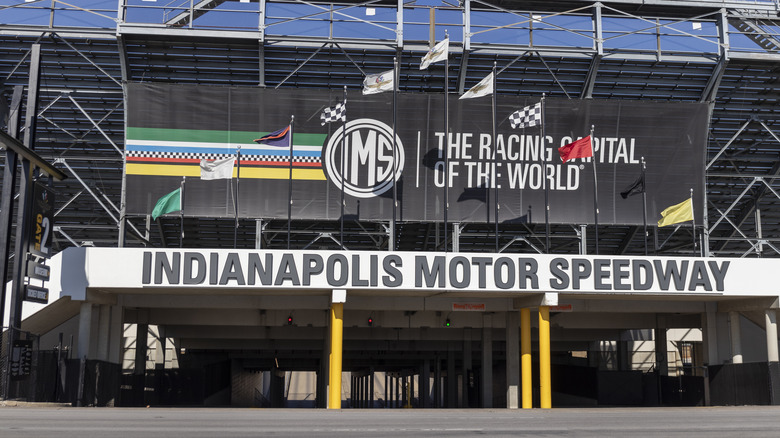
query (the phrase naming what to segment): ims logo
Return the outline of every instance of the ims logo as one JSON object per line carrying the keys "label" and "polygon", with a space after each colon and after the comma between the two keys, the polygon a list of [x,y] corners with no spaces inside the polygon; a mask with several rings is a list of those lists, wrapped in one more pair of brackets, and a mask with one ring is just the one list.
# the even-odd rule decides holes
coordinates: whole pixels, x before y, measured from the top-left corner
{"label": "ims logo", "polygon": [[[396,134],[395,155],[393,151],[393,136],[392,128],[377,120],[364,118],[346,122],[346,129],[338,127],[326,144],[324,154],[325,167],[329,180],[340,189],[343,181],[345,193],[358,198],[369,198],[378,196],[392,188],[393,182],[399,179],[404,165],[404,149],[400,139]],[[394,157],[396,162],[395,171],[393,164]]]}

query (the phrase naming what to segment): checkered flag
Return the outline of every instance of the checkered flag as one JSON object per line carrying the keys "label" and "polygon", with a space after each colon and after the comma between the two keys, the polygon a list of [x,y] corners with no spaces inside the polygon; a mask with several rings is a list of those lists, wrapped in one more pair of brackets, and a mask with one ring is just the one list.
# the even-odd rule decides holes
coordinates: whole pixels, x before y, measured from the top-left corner
{"label": "checkered flag", "polygon": [[333,107],[325,108],[321,115],[321,125],[326,125],[324,124],[339,121],[346,122],[346,100],[342,103],[338,103]]}
{"label": "checkered flag", "polygon": [[534,105],[526,107],[511,114],[509,118],[512,129],[532,127],[541,123],[542,115],[542,111],[541,102]]}

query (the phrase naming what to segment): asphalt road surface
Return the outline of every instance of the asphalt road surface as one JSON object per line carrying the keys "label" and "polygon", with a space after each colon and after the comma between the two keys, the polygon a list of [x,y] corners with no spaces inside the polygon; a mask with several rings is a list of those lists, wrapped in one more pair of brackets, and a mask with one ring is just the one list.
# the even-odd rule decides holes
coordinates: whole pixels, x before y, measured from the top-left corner
{"label": "asphalt road surface", "polygon": [[533,436],[556,437],[566,436],[577,437],[769,437],[780,436],[780,407],[654,408],[615,408],[532,410],[495,410],[491,409],[459,410],[359,410],[355,409],[335,411],[304,409],[171,408],[87,408],[26,406],[0,408],[0,438],[33,437],[80,438],[105,437],[159,438],[180,437],[194,438],[207,437],[352,437],[371,438],[408,437],[465,437],[478,436],[501,437]]}

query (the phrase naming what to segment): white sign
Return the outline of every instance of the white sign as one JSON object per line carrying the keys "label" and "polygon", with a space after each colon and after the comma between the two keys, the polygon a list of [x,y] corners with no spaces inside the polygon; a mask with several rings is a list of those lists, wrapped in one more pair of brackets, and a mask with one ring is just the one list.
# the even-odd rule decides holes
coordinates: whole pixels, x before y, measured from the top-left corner
{"label": "white sign", "polygon": [[316,251],[250,250],[124,249],[86,248],[86,280],[90,288],[181,288],[295,289],[400,290],[411,291],[504,292],[512,294],[552,292],[564,293],[725,295],[752,296],[780,296],[780,284],[772,276],[780,270],[780,259],[741,259],[717,258],[582,256],[515,254]]}

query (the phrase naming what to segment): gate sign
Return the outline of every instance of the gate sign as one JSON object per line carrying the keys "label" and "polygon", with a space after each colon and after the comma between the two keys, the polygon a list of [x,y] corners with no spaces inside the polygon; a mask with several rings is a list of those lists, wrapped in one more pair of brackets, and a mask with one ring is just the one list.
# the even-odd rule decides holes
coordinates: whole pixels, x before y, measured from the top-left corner
{"label": "gate sign", "polygon": [[25,285],[25,291],[24,300],[26,301],[44,304],[48,304],[49,293],[49,289],[30,285]]}
{"label": "gate sign", "polygon": [[12,344],[10,366],[10,377],[14,380],[19,380],[27,378],[31,374],[32,362],[32,356],[33,344],[32,340],[14,340]]}
{"label": "gate sign", "polygon": [[34,197],[32,209],[31,220],[32,220],[28,251],[35,255],[49,258],[52,254],[52,250],[51,245],[54,219],[53,221],[55,194],[54,190],[36,180],[34,187]]}

